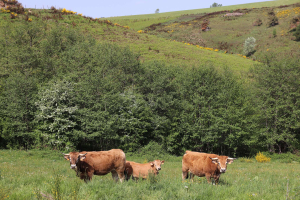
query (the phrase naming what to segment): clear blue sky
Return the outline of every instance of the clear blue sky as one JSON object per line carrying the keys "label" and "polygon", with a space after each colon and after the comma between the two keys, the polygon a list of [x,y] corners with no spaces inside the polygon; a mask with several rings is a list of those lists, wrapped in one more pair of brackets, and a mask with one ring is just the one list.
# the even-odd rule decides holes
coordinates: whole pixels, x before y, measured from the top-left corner
{"label": "clear blue sky", "polygon": [[20,4],[21,2],[25,8],[49,8],[54,5],[57,8],[65,8],[83,14],[83,15],[95,18],[105,17],[122,16],[130,15],[147,14],[154,14],[156,9],[159,9],[160,13],[165,12],[198,9],[204,8],[208,8],[215,2],[224,6],[242,4],[258,2],[267,1],[265,0],[202,0],[88,0],[84,1],[74,0],[19,0]]}

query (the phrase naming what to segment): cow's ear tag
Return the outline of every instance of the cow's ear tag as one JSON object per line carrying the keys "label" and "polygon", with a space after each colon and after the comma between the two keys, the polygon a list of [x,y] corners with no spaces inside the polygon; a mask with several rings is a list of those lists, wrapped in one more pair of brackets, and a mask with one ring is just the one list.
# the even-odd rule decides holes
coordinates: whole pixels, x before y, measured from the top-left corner
{"label": "cow's ear tag", "polygon": [[214,162],[215,165],[219,164],[215,162]]}
{"label": "cow's ear tag", "polygon": [[71,160],[69,158],[69,156],[65,156],[63,157],[67,160]]}
{"label": "cow's ear tag", "polygon": [[80,161],[82,161],[87,157],[83,156],[85,157],[80,157]]}

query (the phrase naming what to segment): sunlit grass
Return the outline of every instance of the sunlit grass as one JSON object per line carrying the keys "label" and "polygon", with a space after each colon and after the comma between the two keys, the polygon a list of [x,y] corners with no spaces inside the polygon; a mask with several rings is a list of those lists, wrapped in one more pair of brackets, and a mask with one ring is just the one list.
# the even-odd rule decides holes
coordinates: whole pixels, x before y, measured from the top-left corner
{"label": "sunlit grass", "polygon": [[[92,181],[86,184],[76,176],[74,171],[70,169],[68,161],[67,163],[58,151],[18,151],[0,150],[1,163],[0,168],[1,173],[0,184],[0,197],[3,199],[37,199],[44,195],[54,198],[55,196],[64,199],[142,199],[235,199],[286,199],[286,197],[297,199],[299,197],[300,167],[298,163],[292,164],[281,163],[272,161],[268,163],[258,163],[253,158],[251,163],[237,160],[232,164],[228,166],[227,172],[221,176],[219,185],[215,186],[207,183],[205,178],[195,177],[194,184],[188,180],[182,181],[181,176],[181,157],[170,156],[166,156],[165,162],[159,175],[152,180],[140,180],[137,182],[130,180],[124,183],[115,183],[112,179],[110,174],[103,176],[94,176]],[[142,163],[146,159],[143,157],[139,157],[132,155],[126,159]],[[156,159],[165,159],[160,157]]]}
{"label": "sunlit grass", "polygon": [[234,5],[218,7],[210,8],[206,8],[187,10],[168,12],[154,14],[136,15],[125,16],[117,17],[110,17],[109,19],[113,20],[115,22],[120,23],[120,24],[129,26],[135,30],[137,31],[142,29],[153,24],[159,23],[163,23],[170,20],[174,19],[182,15],[187,15],[213,12],[225,10],[234,10],[244,8],[257,8],[277,6],[298,3],[300,2],[297,0],[277,0],[275,1],[265,1],[253,3]]}

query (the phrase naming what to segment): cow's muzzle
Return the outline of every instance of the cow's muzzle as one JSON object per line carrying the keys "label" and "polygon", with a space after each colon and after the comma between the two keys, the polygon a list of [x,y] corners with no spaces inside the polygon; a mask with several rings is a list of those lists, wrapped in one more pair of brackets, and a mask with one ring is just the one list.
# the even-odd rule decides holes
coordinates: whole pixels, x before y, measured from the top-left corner
{"label": "cow's muzzle", "polygon": [[76,169],[78,167],[74,164],[71,164],[70,168],[72,169]]}
{"label": "cow's muzzle", "polygon": [[221,173],[225,173],[226,172],[226,168],[221,168],[220,171]]}

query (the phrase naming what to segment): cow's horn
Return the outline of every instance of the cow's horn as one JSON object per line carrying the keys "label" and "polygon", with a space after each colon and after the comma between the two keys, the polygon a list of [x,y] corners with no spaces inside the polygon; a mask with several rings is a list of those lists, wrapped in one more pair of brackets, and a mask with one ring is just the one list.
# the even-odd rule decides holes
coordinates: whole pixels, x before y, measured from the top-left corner
{"label": "cow's horn", "polygon": [[213,160],[218,160],[218,158],[210,158]]}
{"label": "cow's horn", "polygon": [[85,156],[87,153],[83,154],[78,154],[81,156]]}
{"label": "cow's horn", "polygon": [[61,153],[65,156],[69,156],[71,154],[67,154]]}
{"label": "cow's horn", "polygon": [[234,160],[236,158],[232,158],[228,157],[229,160]]}

